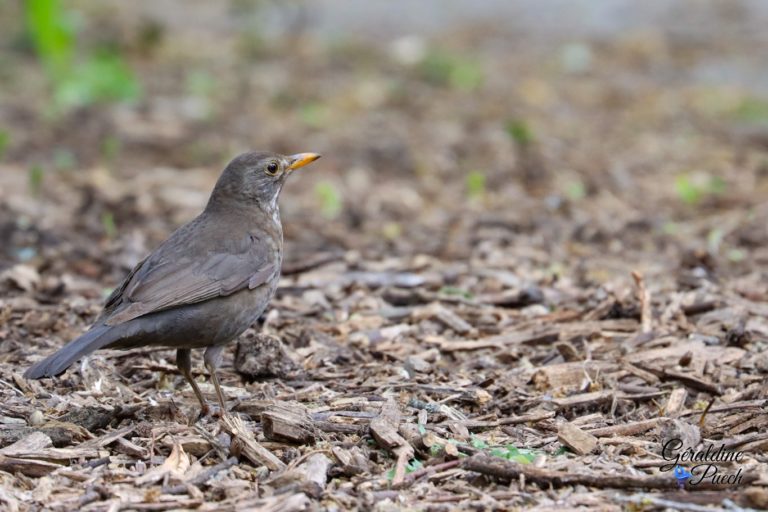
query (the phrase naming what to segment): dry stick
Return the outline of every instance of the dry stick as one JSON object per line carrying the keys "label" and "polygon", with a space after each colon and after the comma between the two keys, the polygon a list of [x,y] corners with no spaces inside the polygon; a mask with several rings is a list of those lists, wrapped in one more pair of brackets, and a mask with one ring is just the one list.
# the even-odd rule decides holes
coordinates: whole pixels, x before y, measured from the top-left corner
{"label": "dry stick", "polygon": [[230,457],[224,461],[209,468],[193,478],[183,483],[169,487],[163,488],[163,494],[182,494],[186,493],[189,485],[201,485],[205,483],[216,474],[237,464],[238,460],[236,457]]}
{"label": "dry stick", "polygon": [[[677,489],[677,483],[671,474],[646,476],[623,475],[585,474],[552,471],[521,464],[496,457],[481,455],[475,455],[463,460],[462,468],[471,471],[495,477],[507,481],[517,480],[522,476],[525,480],[544,485],[558,487],[582,485],[600,488],[618,488]],[[744,474],[742,484],[750,484],[759,479],[760,475],[756,471]],[[720,489],[724,487],[703,482],[688,490],[702,490]]]}
{"label": "dry stick", "polygon": [[405,479],[408,460],[413,456],[413,448],[409,445],[404,445],[395,450],[397,457],[395,469],[392,484],[394,486],[400,485]]}
{"label": "dry stick", "polygon": [[233,443],[237,442],[241,443],[241,453],[252,462],[256,464],[262,464],[272,471],[281,470],[285,469],[286,465],[273,454],[258,442],[239,417],[228,414],[223,414],[221,420],[226,429],[233,437]]}
{"label": "dry stick", "polygon": [[699,421],[699,427],[703,427],[705,423],[707,413],[709,412],[713,405],[715,401],[715,398],[712,398],[707,405],[702,414]]}
{"label": "dry stick", "polygon": [[456,467],[460,465],[462,461],[461,459],[456,459],[447,462],[424,467],[407,475],[401,484],[393,487],[400,489],[407,487],[411,485],[423,477]]}
{"label": "dry stick", "polygon": [[638,299],[641,306],[641,329],[642,333],[651,333],[653,330],[653,321],[651,305],[651,294],[646,288],[643,275],[638,271],[632,271],[631,275],[636,283]]}

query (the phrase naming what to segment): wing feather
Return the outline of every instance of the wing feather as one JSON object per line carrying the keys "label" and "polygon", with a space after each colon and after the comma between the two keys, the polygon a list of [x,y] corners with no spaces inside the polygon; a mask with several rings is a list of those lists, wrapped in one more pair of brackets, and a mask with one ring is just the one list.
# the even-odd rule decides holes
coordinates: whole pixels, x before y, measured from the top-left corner
{"label": "wing feather", "polygon": [[124,281],[108,299],[103,316],[107,325],[116,325],[147,314],[183,305],[196,303],[231,294],[246,288],[253,289],[271,280],[279,270],[276,256],[272,250],[257,237],[248,236],[223,248],[196,254],[194,243],[183,256],[173,258],[175,251],[168,251],[162,246],[152,255],[137,265]]}

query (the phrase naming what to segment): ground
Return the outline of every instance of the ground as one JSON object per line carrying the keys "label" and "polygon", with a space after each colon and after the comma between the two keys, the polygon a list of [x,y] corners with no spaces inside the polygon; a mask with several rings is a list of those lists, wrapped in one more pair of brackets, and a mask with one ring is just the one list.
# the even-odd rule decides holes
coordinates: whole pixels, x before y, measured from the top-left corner
{"label": "ground", "polygon": [[[128,103],[103,99],[72,106],[51,99],[55,85],[20,27],[4,15],[0,125],[0,499],[4,510],[483,510],[768,508],[768,383],[768,205],[768,107],[761,19],[746,3],[671,3],[658,23],[573,36],[523,25],[473,21],[423,33],[370,39],[311,31],[313,7],[281,8],[243,1],[221,10],[197,1],[189,5],[189,23],[153,4],[75,2],[81,15],[78,52],[109,41],[141,86]],[[107,294],[146,253],[201,209],[224,163],[245,149],[323,153],[322,160],[293,176],[280,198],[286,243],[282,284],[264,317],[228,348],[221,373],[230,413],[198,419],[199,405],[175,366],[175,352],[156,348],[96,352],[57,379],[25,381],[23,369],[78,335],[96,318]],[[700,466],[681,490],[673,473],[674,453],[711,446],[739,455],[738,460],[712,462],[719,475],[741,475],[718,485]],[[198,353],[195,372],[205,394],[215,400]],[[275,18],[273,30],[257,21]],[[20,6],[1,7],[19,17]]]}

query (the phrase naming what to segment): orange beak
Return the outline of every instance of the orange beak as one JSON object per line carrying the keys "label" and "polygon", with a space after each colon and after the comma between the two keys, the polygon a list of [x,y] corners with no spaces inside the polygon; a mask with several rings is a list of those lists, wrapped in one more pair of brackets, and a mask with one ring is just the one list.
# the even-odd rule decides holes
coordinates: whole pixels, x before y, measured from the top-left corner
{"label": "orange beak", "polygon": [[292,171],[305,166],[313,162],[321,157],[321,155],[316,153],[299,153],[288,157],[289,161],[289,165],[287,169]]}

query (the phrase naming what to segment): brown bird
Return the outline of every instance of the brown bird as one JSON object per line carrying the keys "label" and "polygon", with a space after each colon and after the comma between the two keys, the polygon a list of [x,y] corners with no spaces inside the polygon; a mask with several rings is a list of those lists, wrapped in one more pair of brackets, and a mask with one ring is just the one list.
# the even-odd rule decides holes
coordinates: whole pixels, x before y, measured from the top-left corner
{"label": "brown bird", "polygon": [[282,260],[283,233],[279,214],[278,197],[288,175],[321,157],[313,152],[287,156],[266,152],[250,152],[237,157],[228,164],[216,184],[205,209],[198,217],[181,227],[135,267],[108,298],[101,314],[88,331],[27,370],[23,377],[34,379],[59,375],[77,360],[101,348],[127,349],[146,346],[163,346],[177,349],[177,366],[191,386],[202,407],[202,414],[208,414],[209,408],[191,372],[191,349],[206,348],[204,359],[223,411],[226,411],[225,400],[216,374],[224,346],[251,326],[264,311],[275,291],[279,279]]}

